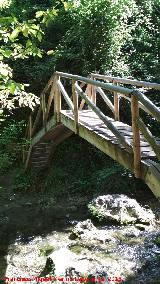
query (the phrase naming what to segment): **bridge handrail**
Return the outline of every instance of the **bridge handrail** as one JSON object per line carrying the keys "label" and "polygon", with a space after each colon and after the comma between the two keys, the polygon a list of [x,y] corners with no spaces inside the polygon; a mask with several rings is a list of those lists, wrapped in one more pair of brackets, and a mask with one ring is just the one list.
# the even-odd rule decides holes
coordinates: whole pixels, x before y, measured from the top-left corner
{"label": "bridge handrail", "polygon": [[99,79],[104,80],[111,82],[115,81],[113,82],[117,83],[128,84],[133,86],[137,86],[146,88],[150,88],[158,90],[160,90],[160,84],[156,83],[153,83],[145,81],[141,81],[132,79],[116,77],[107,75],[103,75],[94,73],[91,73],[91,77],[95,79]]}
{"label": "bridge handrail", "polygon": [[142,104],[146,109],[145,111],[151,114],[159,121],[160,121],[160,112],[159,108],[154,105],[151,100],[150,100],[143,94],[140,91],[131,89],[130,88],[126,88],[119,86],[112,85],[107,83],[105,83],[80,76],[70,74],[56,71],[55,74],[61,77],[71,79],[77,81],[84,82],[87,84],[91,84],[91,85],[103,88],[103,89],[118,93],[121,93],[125,95],[132,95],[132,94],[137,97],[137,98]]}

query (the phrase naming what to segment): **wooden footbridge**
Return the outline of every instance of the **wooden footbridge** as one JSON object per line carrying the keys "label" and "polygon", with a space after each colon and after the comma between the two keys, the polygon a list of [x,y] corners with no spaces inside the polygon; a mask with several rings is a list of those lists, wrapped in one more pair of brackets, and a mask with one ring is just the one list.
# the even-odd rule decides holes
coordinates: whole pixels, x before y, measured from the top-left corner
{"label": "wooden footbridge", "polygon": [[[42,92],[40,99],[40,105],[30,114],[26,135],[30,142],[30,146],[28,151],[24,151],[24,159],[26,163],[26,168],[31,167],[41,170],[48,166],[52,158],[56,146],[74,133],[80,136],[125,167],[135,174],[136,177],[142,179],[150,188],[156,197],[160,197],[160,138],[153,136],[148,128],[140,117],[142,109],[147,115],[151,115],[154,120],[160,121],[160,109],[147,98],[137,87],[151,88],[160,90],[160,84],[151,83],[119,78],[96,74],[91,74],[89,78],[59,72],[55,72]],[[130,125],[120,121],[119,101],[123,98],[130,102],[131,112]],[[130,88],[126,87],[127,84],[134,87]],[[104,109],[100,111],[99,105]]]}

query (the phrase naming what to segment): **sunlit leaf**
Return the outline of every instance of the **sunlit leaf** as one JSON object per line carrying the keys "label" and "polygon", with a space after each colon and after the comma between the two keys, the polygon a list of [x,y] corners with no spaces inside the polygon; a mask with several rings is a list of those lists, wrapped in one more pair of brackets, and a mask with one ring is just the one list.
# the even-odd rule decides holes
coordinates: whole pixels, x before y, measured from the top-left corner
{"label": "sunlit leaf", "polygon": [[13,40],[17,38],[20,32],[19,28],[17,28],[11,33],[10,38],[12,40]]}
{"label": "sunlit leaf", "polygon": [[12,83],[9,88],[10,89],[10,93],[13,95],[15,91],[16,87],[17,86],[13,83]]}
{"label": "sunlit leaf", "polygon": [[24,37],[28,37],[28,33],[29,31],[27,27],[25,27],[22,31],[22,32],[24,36]]}
{"label": "sunlit leaf", "polygon": [[26,48],[30,47],[31,45],[32,47],[32,43],[31,40],[28,39],[26,43]]}
{"label": "sunlit leaf", "polygon": [[38,40],[41,42],[42,40],[42,35],[43,34],[39,33],[37,35]]}
{"label": "sunlit leaf", "polygon": [[12,55],[12,50],[6,49],[3,53],[4,56],[6,57],[10,57],[11,53]]}
{"label": "sunlit leaf", "polygon": [[44,12],[43,11],[40,11],[36,12],[36,18],[38,18],[42,16],[43,16]]}
{"label": "sunlit leaf", "polygon": [[53,50],[49,50],[48,52],[47,50],[47,55],[51,55],[55,53],[54,52]]}

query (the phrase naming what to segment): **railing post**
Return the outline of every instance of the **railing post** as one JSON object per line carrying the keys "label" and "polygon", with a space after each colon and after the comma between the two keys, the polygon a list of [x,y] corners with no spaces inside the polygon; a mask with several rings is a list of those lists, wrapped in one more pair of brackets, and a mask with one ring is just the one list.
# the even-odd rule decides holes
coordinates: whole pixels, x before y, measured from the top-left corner
{"label": "railing post", "polygon": [[78,124],[79,124],[78,108],[78,94],[75,89],[75,83],[76,83],[73,79],[72,81],[72,93],[74,108],[74,112],[75,128],[75,134],[78,134],[79,130]]}
{"label": "railing post", "polygon": [[57,83],[59,79],[59,76],[55,76],[55,81],[54,96],[54,113],[55,119],[57,123],[60,122],[60,118],[61,104],[61,91],[60,93],[59,88]]}
{"label": "railing post", "polygon": [[92,101],[96,106],[96,87],[94,86],[92,86]]}
{"label": "railing post", "polygon": [[[118,92],[114,92],[114,119],[117,121],[119,121],[119,97],[117,93]],[[117,83],[113,81],[113,84],[116,85],[117,85]]]}
{"label": "railing post", "polygon": [[[86,91],[86,95],[92,100],[92,85],[88,84],[87,87]],[[89,105],[88,104],[87,108],[90,109]]]}
{"label": "railing post", "polygon": [[54,88],[54,117],[57,123],[57,89],[58,85],[57,87],[57,81],[55,77],[55,84],[53,88]]}
{"label": "railing post", "polygon": [[43,121],[43,125],[46,129],[46,107],[45,94],[43,94],[42,97],[42,107]]}
{"label": "railing post", "polygon": [[141,156],[140,139],[140,133],[138,124],[139,114],[139,109],[138,100],[135,95],[133,90],[133,92],[131,95],[131,104],[132,122],[133,140],[133,144],[134,162],[134,173],[136,178],[141,178]]}
{"label": "railing post", "polygon": [[[59,89],[58,84],[56,89],[57,95],[57,122],[59,123],[61,119],[61,113],[60,115],[61,109],[61,91]],[[60,78],[58,75],[57,78],[56,82],[58,82],[58,81]]]}
{"label": "railing post", "polygon": [[[91,86],[91,100],[96,106],[96,87],[92,85]],[[94,79],[91,75],[91,79],[94,80]]]}
{"label": "railing post", "polygon": [[91,99],[92,95],[92,87],[89,83],[87,86],[86,92],[87,96]]}

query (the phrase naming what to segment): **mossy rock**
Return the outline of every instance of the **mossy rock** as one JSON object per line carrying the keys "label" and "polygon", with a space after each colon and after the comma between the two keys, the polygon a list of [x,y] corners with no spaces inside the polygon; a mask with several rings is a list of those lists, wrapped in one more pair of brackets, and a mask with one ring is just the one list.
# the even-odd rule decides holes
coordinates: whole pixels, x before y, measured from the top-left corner
{"label": "mossy rock", "polygon": [[55,249],[54,247],[48,244],[47,244],[43,246],[42,245],[39,249],[40,253],[40,255],[45,256],[47,256],[52,253]]}
{"label": "mossy rock", "polygon": [[70,246],[70,250],[74,253],[79,254],[83,251],[84,248],[80,245],[79,244],[75,244]]}
{"label": "mossy rock", "polygon": [[92,219],[94,220],[94,219],[99,222],[101,223],[102,221],[102,224],[105,220],[105,216],[100,212],[98,212],[100,211],[96,209],[96,207],[90,204],[88,206],[89,212],[91,216]]}
{"label": "mossy rock", "polygon": [[156,237],[156,239],[154,241],[155,244],[159,247],[160,247],[160,236]]}

